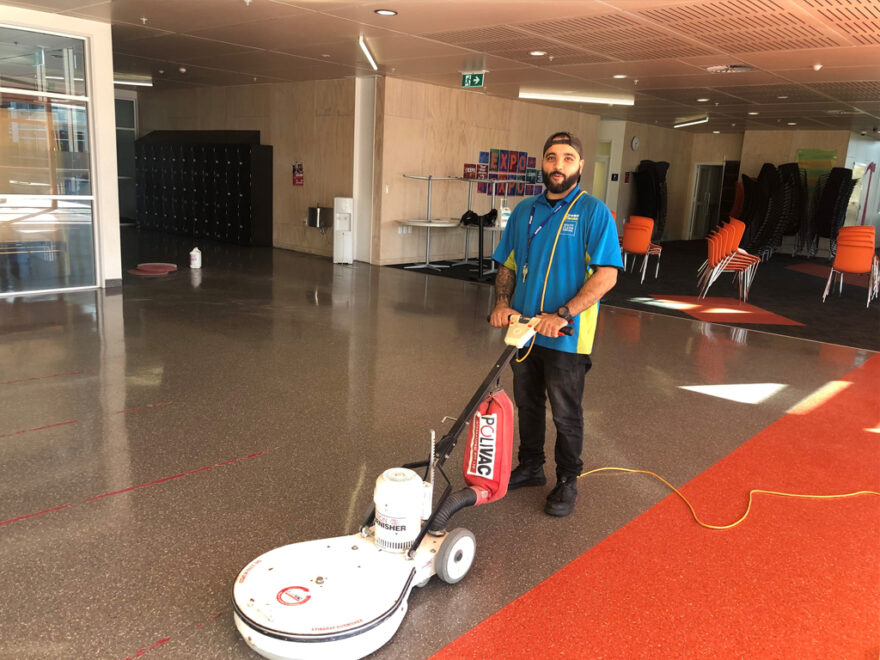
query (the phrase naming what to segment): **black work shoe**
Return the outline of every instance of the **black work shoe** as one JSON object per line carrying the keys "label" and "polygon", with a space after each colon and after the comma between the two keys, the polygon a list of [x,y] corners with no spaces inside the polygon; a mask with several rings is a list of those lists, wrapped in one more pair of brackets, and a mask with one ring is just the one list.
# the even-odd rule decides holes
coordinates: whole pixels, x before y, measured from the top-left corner
{"label": "black work shoe", "polygon": [[555,487],[548,496],[544,512],[551,516],[562,517],[570,515],[573,511],[577,496],[577,490],[576,485],[577,477],[566,477],[559,478]]}
{"label": "black work shoe", "polygon": [[542,486],[546,484],[546,478],[542,465],[536,465],[520,464],[511,472],[510,479],[508,486],[508,491],[524,487]]}

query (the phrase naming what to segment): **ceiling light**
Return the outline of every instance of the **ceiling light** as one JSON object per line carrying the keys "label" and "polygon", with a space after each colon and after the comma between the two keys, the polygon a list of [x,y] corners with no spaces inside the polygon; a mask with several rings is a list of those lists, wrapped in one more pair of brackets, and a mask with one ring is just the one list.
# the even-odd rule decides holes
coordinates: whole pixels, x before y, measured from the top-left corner
{"label": "ceiling light", "polygon": [[713,130],[712,133],[715,134],[720,134],[720,131],[718,130]]}
{"label": "ceiling light", "polygon": [[544,56],[547,54],[546,51],[538,50],[534,50],[529,53],[531,56],[538,57]]}
{"label": "ceiling light", "polygon": [[375,13],[382,16],[393,16],[397,15],[397,12],[393,10],[387,9],[378,9],[373,11]]}
{"label": "ceiling light", "polygon": [[705,67],[706,70],[711,73],[738,73],[754,71],[756,69],[750,65],[742,64],[729,64],[725,65],[716,65]]}
{"label": "ceiling light", "polygon": [[711,99],[707,98],[699,98],[695,100],[698,102],[707,102]]}
{"label": "ceiling light", "polygon": [[821,63],[817,63],[812,66],[813,70],[818,72],[819,71],[823,68],[823,65]]}
{"label": "ceiling light", "polygon": [[615,79],[623,79],[627,78],[627,75],[625,74],[616,74],[612,77]]}
{"label": "ceiling light", "polygon": [[150,75],[119,73],[114,73],[113,78],[114,85],[127,85],[148,87],[152,87],[152,76]]}
{"label": "ceiling light", "polygon": [[782,100],[787,99],[790,97],[786,95],[780,95],[776,98]]}
{"label": "ceiling light", "polygon": [[179,70],[180,73],[186,73],[187,71],[186,67],[181,66],[178,70]]}
{"label": "ceiling light", "polygon": [[788,127],[789,126],[794,126],[798,124],[795,122],[787,122]]}
{"label": "ceiling light", "polygon": [[126,85],[135,86],[152,87],[153,85],[151,80],[147,81],[121,80],[114,79],[113,83],[116,85]]}
{"label": "ceiling light", "polygon": [[634,96],[625,94],[615,95],[602,95],[563,93],[539,91],[532,91],[520,89],[518,96],[521,99],[543,100],[614,105],[623,105],[630,106],[634,105]]}
{"label": "ceiling light", "polygon": [[747,113],[750,116],[755,116],[759,115],[759,112],[755,111],[751,111]]}
{"label": "ceiling light", "polygon": [[678,128],[696,125],[706,123],[709,121],[708,115],[704,114],[693,116],[676,118],[673,128]]}
{"label": "ceiling light", "polygon": [[359,45],[361,49],[366,57],[369,63],[374,71],[378,69],[376,62],[365,41],[362,34],[359,38]]}

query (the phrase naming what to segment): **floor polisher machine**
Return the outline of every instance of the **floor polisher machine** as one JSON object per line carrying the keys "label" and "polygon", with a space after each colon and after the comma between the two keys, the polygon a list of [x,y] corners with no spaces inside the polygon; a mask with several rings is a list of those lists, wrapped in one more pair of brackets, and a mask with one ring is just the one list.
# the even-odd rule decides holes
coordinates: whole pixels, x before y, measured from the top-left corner
{"label": "floor polisher machine", "polygon": [[[513,405],[500,386],[500,375],[517,351],[533,338],[538,319],[511,315],[504,350],[447,434],[436,444],[432,430],[429,459],[384,471],[376,481],[373,504],[359,531],[350,535],[296,543],[276,548],[255,559],[240,572],[233,587],[234,624],[249,646],[262,656],[276,660],[352,659],[365,657],[387,643],[399,627],[406,612],[408,598],[414,586],[424,587],[435,574],[448,584],[460,581],[468,572],[474,560],[476,545],[474,535],[463,527],[446,531],[451,516],[464,507],[494,502],[506,494],[512,461]],[[468,431],[463,470],[466,487],[455,492],[443,466],[467,425]],[[435,472],[441,474],[446,484],[435,506],[433,494]],[[424,467],[424,478],[414,471]],[[570,335],[571,326],[562,330]]]}

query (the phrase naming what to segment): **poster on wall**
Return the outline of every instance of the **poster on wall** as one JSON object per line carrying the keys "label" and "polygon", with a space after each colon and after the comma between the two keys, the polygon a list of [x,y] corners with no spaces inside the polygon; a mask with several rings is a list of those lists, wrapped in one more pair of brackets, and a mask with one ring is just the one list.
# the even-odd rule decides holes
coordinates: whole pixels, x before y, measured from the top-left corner
{"label": "poster on wall", "polygon": [[304,170],[302,161],[297,161],[292,163],[292,186],[304,186]]}

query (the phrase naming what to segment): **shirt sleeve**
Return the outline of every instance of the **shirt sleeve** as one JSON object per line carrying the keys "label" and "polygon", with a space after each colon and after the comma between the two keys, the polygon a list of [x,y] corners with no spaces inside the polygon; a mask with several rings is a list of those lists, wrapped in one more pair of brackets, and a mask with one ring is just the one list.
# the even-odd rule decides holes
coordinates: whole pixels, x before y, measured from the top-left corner
{"label": "shirt sleeve", "polygon": [[587,252],[590,258],[589,266],[605,266],[619,268],[623,267],[616,225],[613,217],[605,204],[600,203],[595,206],[587,232]]}
{"label": "shirt sleeve", "polygon": [[519,207],[514,209],[509,219],[493,254],[493,260],[515,272],[517,271],[517,266],[515,258],[515,251],[514,228]]}

